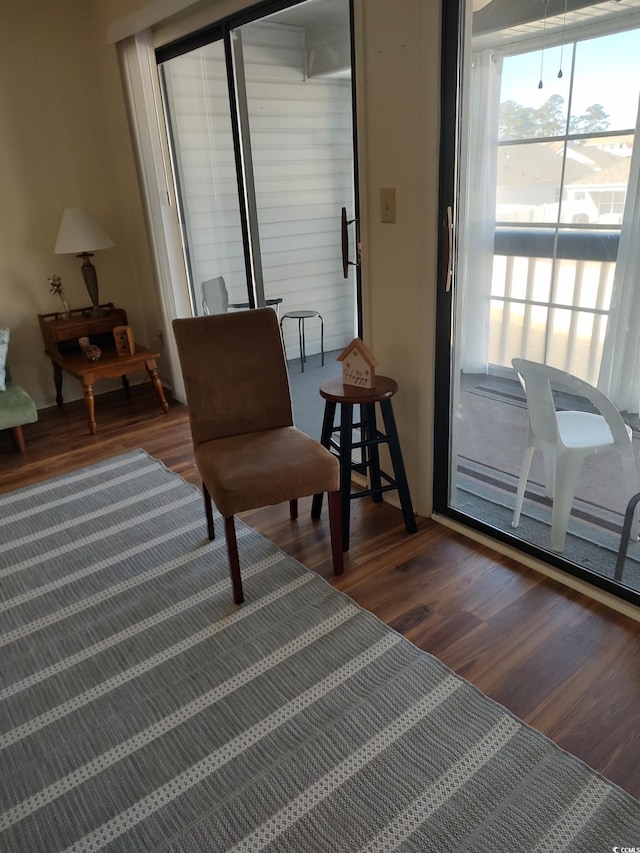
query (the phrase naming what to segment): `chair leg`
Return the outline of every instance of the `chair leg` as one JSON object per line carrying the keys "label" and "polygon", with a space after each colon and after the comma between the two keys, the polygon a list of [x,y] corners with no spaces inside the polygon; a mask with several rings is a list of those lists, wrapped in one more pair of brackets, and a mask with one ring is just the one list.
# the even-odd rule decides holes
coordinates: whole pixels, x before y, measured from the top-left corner
{"label": "chair leg", "polygon": [[340,490],[328,493],[330,530],[333,564],[335,574],[342,574],[344,570],[343,541],[342,530],[342,500]]}
{"label": "chair leg", "polygon": [[629,541],[631,537],[632,527],[637,506],[640,501],[640,491],[630,498],[625,514],[622,534],[619,548],[614,576],[614,580],[620,582],[622,578]]}
{"label": "chair leg", "polygon": [[298,519],[298,499],[294,499],[289,501],[290,513],[290,519]]}
{"label": "chair leg", "polygon": [[564,550],[565,539],[575,493],[583,460],[582,456],[572,455],[556,459],[556,472],[555,493],[553,501],[550,548],[553,552],[560,553]]}
{"label": "chair leg", "polygon": [[[627,495],[629,502],[633,498],[638,491],[638,486],[635,465],[634,453],[632,449],[631,443],[629,443],[628,452],[620,450],[620,455],[622,463],[623,473]],[[638,535],[640,531],[640,520],[636,509],[629,533],[631,541],[638,541]]]}
{"label": "chair leg", "polygon": [[525,451],[518,484],[514,512],[514,516],[512,522],[512,528],[518,528],[520,517],[524,494],[534,450],[534,446],[528,446]]}
{"label": "chair leg", "polygon": [[14,446],[17,452],[25,453],[26,447],[23,433],[22,426],[15,426],[10,429]]}
{"label": "chair leg", "polygon": [[553,499],[555,495],[556,481],[556,454],[549,451],[543,451],[543,460],[545,475],[545,492],[547,496]]}
{"label": "chair leg", "polygon": [[229,516],[224,519],[231,578],[234,602],[237,604],[243,603],[244,599],[241,576],[236,536],[234,520],[234,516]]}
{"label": "chair leg", "polygon": [[207,488],[204,482],[202,484],[205,513],[207,525],[207,532],[209,540],[213,540],[215,537],[214,525],[211,498]]}

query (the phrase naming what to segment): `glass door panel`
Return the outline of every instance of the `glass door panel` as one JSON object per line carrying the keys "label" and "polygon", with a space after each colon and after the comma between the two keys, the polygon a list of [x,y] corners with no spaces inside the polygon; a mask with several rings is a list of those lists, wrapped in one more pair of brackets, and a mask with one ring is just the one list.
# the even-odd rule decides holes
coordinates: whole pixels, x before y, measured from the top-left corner
{"label": "glass door panel", "polygon": [[[442,352],[450,370],[447,467],[440,470],[449,488],[435,497],[437,509],[614,592],[640,600],[640,545],[632,542],[623,575],[615,570],[625,508],[638,479],[640,376],[640,341],[635,332],[640,320],[636,259],[640,216],[637,188],[640,177],[640,153],[636,145],[640,83],[640,6],[624,10],[611,3],[589,3],[588,22],[576,3],[565,13],[544,19],[545,3],[540,4],[539,20],[532,13],[535,4],[522,3],[522,22],[503,25],[499,0],[476,4],[470,0],[460,6],[466,31],[460,90],[452,94],[460,101],[459,150],[454,172],[460,177],[452,199],[455,212],[455,267],[453,277],[453,346]],[[563,424],[594,424],[598,390],[590,396],[582,381],[598,389],[612,402],[603,441],[597,454],[585,454],[575,484],[559,462],[556,437]],[[563,372],[554,376],[555,414],[546,411],[544,444],[532,392],[534,383],[515,371],[512,359],[524,359]],[[568,522],[558,519],[557,506],[571,507]],[[612,446],[617,429],[623,437],[618,449]],[[514,512],[520,499],[519,484],[523,491],[521,515]],[[572,440],[589,444],[580,430]]]}
{"label": "glass door panel", "polygon": [[[356,334],[355,269],[350,266],[346,280],[342,270],[340,219],[342,206],[352,215],[355,203],[351,80],[348,1],[331,3],[331,27],[322,21],[323,0],[312,0],[231,31],[234,51],[238,81],[242,81],[241,110],[246,107],[247,147],[250,151],[253,191],[249,204],[254,204],[260,252],[262,282],[266,299],[281,298],[280,313],[309,310],[321,313],[325,324],[324,349],[341,351]],[[305,324],[306,354],[319,354],[321,345],[321,323],[310,321]],[[287,352],[291,358],[298,355],[298,330],[296,322],[282,324]]]}
{"label": "glass door panel", "polygon": [[[305,323],[306,356],[341,350],[359,333],[357,301],[358,268],[350,263],[345,277],[342,256],[341,211],[345,207],[351,222],[357,218],[354,182],[354,141],[349,0],[311,0],[232,29],[221,39],[160,63],[160,70],[182,221],[185,258],[190,275],[194,313],[203,313],[202,284],[223,276],[230,306],[275,304],[280,316],[289,311],[317,311],[325,321]],[[298,323],[283,324],[287,354],[292,358],[299,356]],[[232,108],[229,99],[230,87],[234,92]]]}
{"label": "glass door panel", "polygon": [[[160,66],[165,102],[165,113],[171,142],[174,172],[178,193],[185,258],[190,282],[194,315],[204,314],[202,283],[220,277],[224,278],[230,303],[247,302],[247,274],[240,200],[237,178],[224,42],[217,41],[164,62]],[[211,299],[210,312],[215,314],[215,307]]]}
{"label": "glass door panel", "polygon": [[[194,315],[268,305],[275,308],[281,318],[288,313],[307,312],[303,328],[295,317],[281,324],[290,373],[296,426],[319,438],[324,404],[317,390],[321,380],[337,372],[336,356],[359,333],[359,267],[357,263],[357,208],[351,68],[351,0],[308,0],[247,23],[246,13],[195,35],[196,40],[166,46],[159,50],[159,66],[182,229],[185,263],[189,275]],[[301,331],[307,362],[301,370]],[[350,227],[345,240],[342,232],[343,218]],[[350,249],[349,264],[342,254],[346,243]],[[206,303],[203,294],[216,291]]]}

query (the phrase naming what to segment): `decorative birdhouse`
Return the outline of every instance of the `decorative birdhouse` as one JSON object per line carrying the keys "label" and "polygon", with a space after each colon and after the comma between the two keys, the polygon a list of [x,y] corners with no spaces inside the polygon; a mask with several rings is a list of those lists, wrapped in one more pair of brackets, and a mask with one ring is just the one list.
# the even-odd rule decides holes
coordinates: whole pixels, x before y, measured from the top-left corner
{"label": "decorative birdhouse", "polygon": [[373,388],[375,384],[375,367],[379,364],[371,352],[360,338],[355,338],[336,359],[342,363],[343,384],[365,388]]}

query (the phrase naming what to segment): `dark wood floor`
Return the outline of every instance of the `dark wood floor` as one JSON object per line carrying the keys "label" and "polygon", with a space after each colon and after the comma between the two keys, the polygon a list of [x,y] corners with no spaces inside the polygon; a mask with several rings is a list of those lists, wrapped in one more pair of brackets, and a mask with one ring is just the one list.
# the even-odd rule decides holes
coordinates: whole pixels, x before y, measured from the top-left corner
{"label": "dark wood floor", "polygon": [[[308,501],[301,502],[299,519],[291,523],[286,505],[246,513],[244,520],[425,650],[432,653],[487,694],[640,799],[640,625],[428,519],[419,519],[418,534],[406,536],[400,512],[389,505],[360,500],[353,505],[351,545],[344,576],[336,579],[331,573],[327,519],[311,522]],[[143,448],[189,481],[199,484],[194,464],[186,409],[172,402],[168,415],[163,415],[151,386],[134,387],[128,400],[120,391],[96,397],[97,436],[89,436],[82,401],[65,405],[65,409],[41,411],[38,423],[25,427],[27,454],[15,454],[8,433],[0,433],[0,493],[135,448]]]}

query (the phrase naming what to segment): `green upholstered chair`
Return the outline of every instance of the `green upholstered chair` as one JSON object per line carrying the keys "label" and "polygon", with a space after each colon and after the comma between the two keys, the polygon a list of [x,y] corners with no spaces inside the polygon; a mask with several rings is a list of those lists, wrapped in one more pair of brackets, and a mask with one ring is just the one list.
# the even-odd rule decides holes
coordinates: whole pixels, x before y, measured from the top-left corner
{"label": "green upholstered chair", "polygon": [[23,425],[37,421],[38,415],[35,404],[30,396],[18,385],[12,379],[7,365],[6,372],[5,390],[0,391],[0,430],[10,430],[16,450],[20,452],[25,452],[25,443],[22,429]]}

